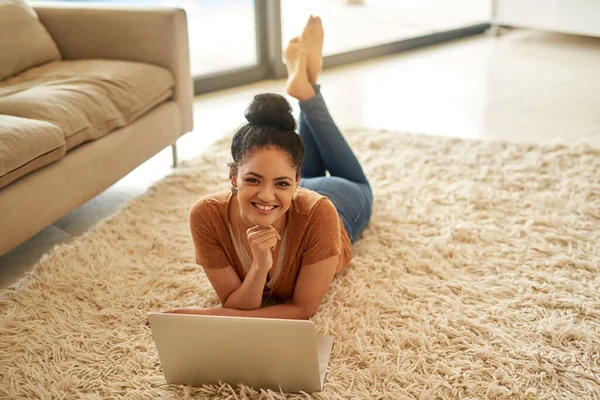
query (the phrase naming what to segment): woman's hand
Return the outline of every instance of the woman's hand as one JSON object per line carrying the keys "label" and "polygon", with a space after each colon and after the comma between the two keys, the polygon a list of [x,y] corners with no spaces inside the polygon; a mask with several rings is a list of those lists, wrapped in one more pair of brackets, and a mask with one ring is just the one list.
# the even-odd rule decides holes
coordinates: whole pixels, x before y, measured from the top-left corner
{"label": "woman's hand", "polygon": [[272,251],[276,248],[278,240],[281,240],[281,237],[275,228],[271,226],[267,227],[262,227],[256,226],[247,230],[247,237],[252,252],[253,260],[253,265],[261,271],[268,271],[272,268],[273,262]]}

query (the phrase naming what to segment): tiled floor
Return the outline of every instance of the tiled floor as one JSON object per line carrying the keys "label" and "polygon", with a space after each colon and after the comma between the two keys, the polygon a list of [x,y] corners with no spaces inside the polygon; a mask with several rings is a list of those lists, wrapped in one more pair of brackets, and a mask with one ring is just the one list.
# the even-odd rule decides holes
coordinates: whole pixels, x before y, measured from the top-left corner
{"label": "tiled floor", "polygon": [[[570,142],[585,141],[600,147],[600,39],[520,30],[512,30],[498,38],[484,35],[324,71],[321,81],[323,93],[327,100],[332,114],[341,127],[369,127],[467,138],[498,139],[535,142],[556,141]],[[115,211],[125,202],[141,193],[170,171],[171,149],[165,149],[100,195],[56,222],[28,241],[0,258],[0,288],[5,288],[28,272],[38,260],[56,244],[69,241]],[[283,93],[283,81],[268,81],[200,96],[195,101],[195,130],[179,140],[180,158],[191,158],[222,134],[233,131],[243,120],[243,111],[255,93],[269,91]]]}

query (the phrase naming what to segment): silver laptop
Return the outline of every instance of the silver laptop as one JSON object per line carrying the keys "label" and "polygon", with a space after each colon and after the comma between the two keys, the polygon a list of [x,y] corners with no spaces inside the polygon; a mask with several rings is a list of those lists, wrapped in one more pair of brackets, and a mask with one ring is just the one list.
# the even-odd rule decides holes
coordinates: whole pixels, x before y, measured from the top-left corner
{"label": "silver laptop", "polygon": [[322,390],[333,343],[333,336],[316,336],[314,322],[305,320],[297,320],[154,313],[150,313],[148,317],[163,371],[167,382],[171,384],[181,384],[193,386],[223,382],[235,386],[239,383],[257,388],[269,389],[291,393],[302,391],[310,393]]}

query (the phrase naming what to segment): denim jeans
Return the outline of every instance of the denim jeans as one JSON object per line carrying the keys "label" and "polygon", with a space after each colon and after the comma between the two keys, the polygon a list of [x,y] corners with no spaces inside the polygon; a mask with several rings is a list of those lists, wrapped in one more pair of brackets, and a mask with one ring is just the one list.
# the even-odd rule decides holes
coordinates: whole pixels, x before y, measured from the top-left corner
{"label": "denim jeans", "polygon": [[[300,186],[314,191],[329,198],[336,208],[352,243],[355,241],[367,225],[371,216],[373,197],[371,188],[359,162],[348,144],[331,117],[320,91],[320,85],[315,86],[316,95],[308,100],[300,102],[299,133],[304,142],[305,150]],[[326,176],[327,170],[330,176]]]}

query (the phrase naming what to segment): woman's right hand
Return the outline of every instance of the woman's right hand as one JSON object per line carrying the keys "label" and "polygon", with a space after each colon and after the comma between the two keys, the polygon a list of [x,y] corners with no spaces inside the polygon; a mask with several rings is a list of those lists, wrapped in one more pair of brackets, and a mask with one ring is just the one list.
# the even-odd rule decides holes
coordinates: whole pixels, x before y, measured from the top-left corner
{"label": "woman's right hand", "polygon": [[247,237],[252,253],[253,263],[260,271],[269,271],[273,265],[273,260],[272,251],[277,247],[277,241],[281,239],[281,237],[275,228],[271,226],[267,227],[262,227],[256,226],[247,230]]}

